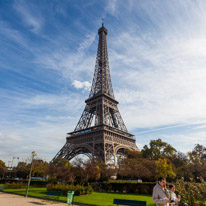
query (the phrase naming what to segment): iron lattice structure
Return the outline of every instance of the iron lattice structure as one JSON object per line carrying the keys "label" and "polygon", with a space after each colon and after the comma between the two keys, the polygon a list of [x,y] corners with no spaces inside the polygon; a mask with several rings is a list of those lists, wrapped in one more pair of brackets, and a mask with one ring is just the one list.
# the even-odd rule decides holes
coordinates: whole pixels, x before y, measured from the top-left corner
{"label": "iron lattice structure", "polygon": [[80,154],[84,154],[91,158],[97,158],[106,163],[112,162],[112,164],[116,165],[117,158],[117,154],[125,151],[125,149],[134,150],[138,150],[134,136],[128,132],[126,127],[121,116],[117,106],[118,102],[115,100],[112,85],[110,73],[106,38],[107,34],[107,30],[102,23],[102,27],[98,30],[99,38],[96,62],[93,80],[89,98],[85,101],[86,105],[81,117],[74,131],[68,134],[67,132],[66,143],[53,159],[60,158],[65,158],[69,160],[76,156]]}

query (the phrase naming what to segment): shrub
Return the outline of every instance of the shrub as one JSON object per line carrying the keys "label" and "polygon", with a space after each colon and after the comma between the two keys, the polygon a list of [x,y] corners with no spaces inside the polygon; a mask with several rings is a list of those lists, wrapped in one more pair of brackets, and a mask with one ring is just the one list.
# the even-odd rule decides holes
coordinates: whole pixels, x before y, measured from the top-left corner
{"label": "shrub", "polygon": [[5,186],[6,189],[20,189],[26,187],[26,185],[21,182],[16,182],[18,183],[13,182],[11,183],[6,183]]}
{"label": "shrub", "polygon": [[[9,179],[0,179],[0,184],[13,183],[19,184],[17,183],[24,183],[22,184],[27,185],[28,181],[29,180],[23,179],[25,180],[21,179],[19,180],[11,179],[7,180]],[[48,182],[49,181],[41,180],[31,180],[30,185],[36,187],[45,187]]]}
{"label": "shrub", "polygon": [[206,183],[203,178],[200,178],[201,182],[199,183],[194,182],[193,183],[192,178],[190,182],[184,182],[184,179],[178,180],[176,183],[176,189],[177,193],[181,195],[181,202],[185,202],[189,204],[190,205],[195,205],[195,203],[197,203],[204,204],[206,197]]}
{"label": "shrub", "polygon": [[46,185],[47,191],[60,191],[65,195],[67,195],[67,192],[72,190],[76,192],[75,193],[74,195],[84,195],[91,194],[93,190],[91,186],[89,185],[90,186],[76,185],[69,185],[60,183],[54,184],[51,183]]}
{"label": "shrub", "polygon": [[100,192],[111,192],[130,193],[147,194],[152,194],[153,188],[155,184],[156,183],[150,183],[145,182],[139,183],[136,181],[131,182],[125,181],[110,181],[108,182],[103,182],[99,183],[101,182],[91,183],[91,184],[94,190]]}

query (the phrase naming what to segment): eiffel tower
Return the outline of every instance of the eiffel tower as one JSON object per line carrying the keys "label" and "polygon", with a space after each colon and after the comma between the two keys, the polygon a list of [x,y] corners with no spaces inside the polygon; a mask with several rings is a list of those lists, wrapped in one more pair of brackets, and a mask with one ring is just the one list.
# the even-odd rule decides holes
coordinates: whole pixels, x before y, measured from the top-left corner
{"label": "eiffel tower", "polygon": [[60,158],[65,158],[69,160],[80,154],[86,155],[90,158],[97,158],[101,161],[112,164],[116,166],[118,153],[124,153],[126,149],[138,151],[138,149],[135,142],[134,135],[128,133],[127,129],[124,123],[117,106],[118,101],[116,101],[114,96],[110,74],[107,46],[107,30],[104,26],[104,24],[102,21],[102,27],[98,31],[99,38],[96,62],[93,80],[89,98],[85,100],[86,105],[81,117],[76,127],[73,132],[67,134],[66,143],[53,159]]}

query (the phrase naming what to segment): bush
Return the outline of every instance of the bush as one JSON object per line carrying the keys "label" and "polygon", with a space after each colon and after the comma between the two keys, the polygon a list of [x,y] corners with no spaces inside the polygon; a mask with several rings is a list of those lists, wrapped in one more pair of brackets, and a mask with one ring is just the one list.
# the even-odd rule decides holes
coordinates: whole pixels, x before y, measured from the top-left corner
{"label": "bush", "polygon": [[[17,183],[15,184],[22,183],[26,185],[27,185],[28,181],[29,180],[23,179],[25,180],[21,179],[19,180],[11,179],[0,179],[0,184],[13,183]],[[48,183],[48,181],[44,180],[31,180],[30,185],[36,187],[45,187]]]}
{"label": "bush", "polygon": [[90,186],[77,185],[73,186],[75,185],[69,185],[60,183],[54,184],[51,183],[46,185],[47,191],[60,191],[65,195],[67,195],[67,192],[72,190],[76,192],[75,193],[74,195],[84,195],[91,194],[93,190],[91,186],[89,185]]}
{"label": "bush", "polygon": [[177,193],[181,195],[181,202],[185,202],[189,204],[190,205],[196,205],[194,204],[199,203],[203,205],[206,199],[206,183],[203,178],[200,178],[200,183],[193,182],[192,180],[189,182],[184,182],[184,180],[182,179],[177,181],[176,184],[176,189]]}
{"label": "bush", "polygon": [[14,183],[16,182],[11,182],[13,183],[6,183],[5,186],[6,189],[20,189],[26,187],[26,185],[24,183],[20,182]]}
{"label": "bush", "polygon": [[102,182],[91,183],[92,186],[95,191],[100,192],[112,192],[129,193],[147,194],[152,194],[153,188],[155,184],[156,183],[148,183],[146,182],[140,183],[133,181],[135,182],[121,181],[108,181],[110,182],[106,182],[100,183]]}

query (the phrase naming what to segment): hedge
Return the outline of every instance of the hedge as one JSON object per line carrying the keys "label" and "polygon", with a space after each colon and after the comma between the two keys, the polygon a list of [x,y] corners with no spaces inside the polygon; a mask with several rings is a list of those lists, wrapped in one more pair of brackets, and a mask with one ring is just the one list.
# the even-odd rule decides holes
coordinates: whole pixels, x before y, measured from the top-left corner
{"label": "hedge", "polygon": [[[25,179],[23,180],[7,179],[0,179],[0,184],[14,183],[18,184],[19,183],[27,184],[28,182],[29,181]],[[48,181],[44,180],[46,181],[42,180],[31,180],[30,185],[36,187],[45,187],[48,183]]]}
{"label": "hedge", "polygon": [[27,187],[25,186],[27,185],[22,182],[15,182],[9,183],[8,181],[5,185],[5,188],[8,189],[19,189]]}
{"label": "hedge", "polygon": [[70,185],[59,183],[55,184],[51,183],[46,185],[47,191],[60,191],[65,195],[67,195],[67,192],[72,190],[76,192],[75,193],[74,195],[82,195],[91,194],[93,190],[92,186],[88,185],[90,186],[76,185]]}
{"label": "hedge", "polygon": [[152,194],[153,188],[154,187],[156,183],[149,183],[145,182],[141,183],[135,182],[124,182],[118,181],[120,182],[101,182],[91,183],[92,187],[93,187],[94,191],[101,192],[111,192],[128,193],[146,194]]}

